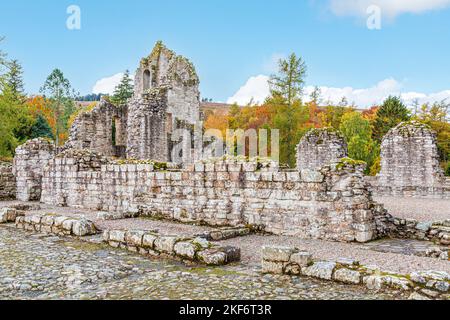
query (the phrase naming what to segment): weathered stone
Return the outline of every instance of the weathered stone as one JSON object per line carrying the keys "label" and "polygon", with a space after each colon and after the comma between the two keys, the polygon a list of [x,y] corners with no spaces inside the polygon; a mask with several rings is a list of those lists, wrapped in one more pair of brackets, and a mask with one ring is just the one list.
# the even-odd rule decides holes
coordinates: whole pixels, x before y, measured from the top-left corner
{"label": "weathered stone", "polygon": [[[416,121],[411,121],[402,123],[392,129],[384,136],[381,148],[381,170],[374,185],[374,191],[379,194],[417,196],[426,196],[449,197],[448,193],[444,189],[444,177],[443,172],[440,166],[436,134],[426,125]],[[419,226],[425,228],[426,225]]]}
{"label": "weathered stone", "polygon": [[301,251],[302,252],[294,253],[290,256],[290,262],[294,263],[300,266],[300,267],[304,267],[309,266],[312,262],[312,256],[309,252]]}
{"label": "weathered stone", "polygon": [[411,294],[408,299],[411,300],[431,300],[431,299],[425,296],[418,293],[418,292],[415,292],[411,293]]}
{"label": "weathered stone", "polygon": [[302,268],[302,274],[308,276],[319,278],[319,279],[330,280],[332,279],[333,272],[336,266],[336,263],[332,262],[324,261],[319,261],[308,267]]}
{"label": "weathered stone", "polygon": [[264,260],[262,260],[262,272],[264,273],[279,274],[283,274],[284,272],[284,267],[286,263],[280,262],[276,262]]}
{"label": "weathered stone", "polygon": [[4,162],[0,161],[0,200],[11,200],[16,198],[16,180],[14,176],[13,171],[12,164],[8,162]]}
{"label": "weathered stone", "polygon": [[72,225],[72,231],[73,235],[82,237],[80,236],[92,235],[96,233],[96,229],[94,225],[91,221],[84,219],[80,219],[82,220],[75,220]]}
{"label": "weathered stone", "polygon": [[262,256],[263,260],[277,262],[288,262],[290,259],[292,254],[296,252],[297,251],[293,248],[289,247],[275,246],[264,246],[262,249]]}
{"label": "weathered stone", "polygon": [[226,254],[223,252],[212,249],[207,249],[197,253],[198,258],[203,262],[208,265],[224,265],[226,262],[226,258],[227,260]]}
{"label": "weathered stone", "polygon": [[308,132],[301,140],[297,148],[297,168],[302,171],[302,179],[307,179],[312,182],[321,182],[319,175],[311,175],[310,171],[306,171],[303,174],[303,170],[308,170],[316,171],[329,164],[334,163],[347,156],[347,145],[343,137],[337,132],[329,128],[325,128],[321,129],[314,129]]}
{"label": "weathered stone", "polygon": [[148,248],[153,249],[154,247],[155,240],[156,240],[158,236],[154,234],[150,233],[145,233],[143,237],[142,243],[145,248]]}
{"label": "weathered stone", "polygon": [[345,283],[354,284],[359,284],[361,281],[361,274],[357,271],[344,268],[343,268],[336,270],[334,274],[334,279],[341,282]]}
{"label": "weathered stone", "polygon": [[130,245],[135,245],[133,246],[141,247],[143,244],[143,237],[145,233],[144,231],[138,231],[132,230],[134,231],[127,231],[125,235],[125,242]]}
{"label": "weathered stone", "polygon": [[174,251],[176,255],[177,255],[191,259],[193,259],[195,257],[196,251],[196,247],[193,243],[189,242],[177,242],[174,246]]}
{"label": "weathered stone", "polygon": [[125,237],[126,231],[120,230],[110,230],[109,233],[109,240],[112,241],[120,243],[124,243],[125,241]]}
{"label": "weathered stone", "polygon": [[161,252],[169,254],[173,254],[174,250],[174,246],[177,241],[179,241],[179,238],[175,236],[160,236],[155,240],[154,245],[154,249]]}

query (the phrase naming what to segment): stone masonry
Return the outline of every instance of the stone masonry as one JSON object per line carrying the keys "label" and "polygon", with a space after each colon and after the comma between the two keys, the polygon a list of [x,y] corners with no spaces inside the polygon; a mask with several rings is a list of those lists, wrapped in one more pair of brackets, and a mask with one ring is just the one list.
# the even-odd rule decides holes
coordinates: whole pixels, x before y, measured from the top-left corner
{"label": "stone masonry", "polygon": [[439,165],[439,159],[436,141],[436,134],[427,126],[415,121],[403,123],[390,130],[383,140],[381,148],[381,170],[374,185],[374,191],[379,194],[406,196],[425,196],[450,197],[450,190],[445,190],[444,185],[445,178],[442,170]]}
{"label": "stone masonry", "polygon": [[12,165],[11,163],[3,162],[0,161],[0,200],[10,200],[15,199],[16,195],[16,183],[14,175],[12,169]]}
{"label": "stone masonry", "polygon": [[53,158],[55,154],[55,149],[53,144],[51,141],[41,138],[30,140],[16,149],[13,168],[13,172],[16,178],[17,190],[16,199],[22,201],[38,201],[41,197],[42,173],[49,160]]}
{"label": "stone masonry", "polygon": [[309,131],[301,140],[297,148],[297,170],[306,169],[317,170],[326,165],[337,162],[341,159],[347,157],[347,145],[343,137],[338,132],[328,128],[321,129],[314,129]]}
{"label": "stone masonry", "polygon": [[256,162],[242,162],[232,159],[197,163],[187,170],[175,171],[160,171],[151,163],[134,164],[118,163],[91,152],[68,150],[51,160],[45,169],[42,184],[43,189],[41,201],[48,204],[75,207],[114,212],[131,212],[161,218],[187,222],[205,223],[216,226],[231,226],[246,225],[275,234],[295,236],[305,238],[327,239],[339,241],[355,241],[364,242],[377,238],[377,231],[374,219],[374,205],[363,178],[363,168],[357,164],[346,162],[324,167],[319,171],[303,170],[299,172],[285,172],[264,163]]}
{"label": "stone masonry", "polygon": [[81,113],[74,122],[70,132],[70,136],[65,148],[88,149],[109,156],[132,159],[151,159],[159,161],[172,161],[172,147],[175,139],[174,132],[178,129],[188,129],[192,132],[195,125],[200,121],[200,104],[199,79],[192,63],[187,59],[176,54],[158,42],[149,56],[142,59],[136,72],[134,84],[134,94],[127,104],[122,106],[115,106],[104,100],[90,112]]}
{"label": "stone masonry", "polygon": [[127,109],[124,107],[117,107],[103,99],[92,111],[81,113],[75,120],[70,130],[69,140],[66,144],[66,148],[85,149],[93,150],[108,156],[125,157],[125,152],[127,137],[126,133]]}

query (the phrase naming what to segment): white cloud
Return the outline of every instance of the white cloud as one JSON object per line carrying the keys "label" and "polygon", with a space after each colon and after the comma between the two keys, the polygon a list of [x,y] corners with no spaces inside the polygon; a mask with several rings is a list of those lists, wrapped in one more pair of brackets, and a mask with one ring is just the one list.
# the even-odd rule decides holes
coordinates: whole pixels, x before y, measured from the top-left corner
{"label": "white cloud", "polygon": [[[369,88],[335,87],[320,86],[322,103],[329,102],[333,104],[338,104],[344,96],[349,103],[353,103],[360,108],[367,108],[372,106],[381,104],[389,95],[400,96],[407,105],[412,105],[416,98],[420,104],[428,102],[432,103],[446,99],[450,100],[450,90],[446,90],[429,94],[411,91],[407,91],[403,92],[403,84],[392,78],[388,78]],[[261,103],[269,96],[270,92],[268,81],[270,77],[263,75],[251,77],[244,86],[240,88],[234,96],[228,99],[227,103],[237,103],[240,105],[247,105],[252,99],[256,103]],[[315,88],[312,86],[307,86],[304,91],[303,101],[310,101],[310,95]]]}
{"label": "white cloud", "polygon": [[246,105],[253,100],[254,103],[262,103],[269,94],[270,93],[269,84],[269,77],[265,75],[259,75],[250,78],[245,85],[240,88],[234,95],[227,100],[228,104],[236,103],[240,105]]}
{"label": "white cloud", "polygon": [[380,7],[382,15],[392,18],[405,13],[410,13],[417,14],[433,10],[437,10],[446,8],[450,6],[450,0],[330,0],[329,3],[330,8],[333,13],[339,16],[367,16],[367,8],[373,5]]}
{"label": "white cloud", "polygon": [[94,86],[92,90],[93,93],[96,94],[102,93],[105,94],[112,94],[114,91],[115,87],[119,84],[121,80],[124,75],[124,73],[118,73],[110,77],[103,78],[97,81]]}

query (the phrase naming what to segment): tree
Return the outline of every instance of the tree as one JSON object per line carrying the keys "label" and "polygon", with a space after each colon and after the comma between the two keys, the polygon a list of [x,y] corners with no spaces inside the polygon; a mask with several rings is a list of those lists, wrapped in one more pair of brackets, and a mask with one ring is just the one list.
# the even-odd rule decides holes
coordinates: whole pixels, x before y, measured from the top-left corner
{"label": "tree", "polygon": [[310,95],[311,102],[312,102],[317,106],[319,106],[321,102],[321,89],[317,86],[315,86],[311,94]]}
{"label": "tree", "polygon": [[31,137],[32,139],[36,138],[43,137],[51,139],[54,139],[53,133],[51,128],[46,119],[40,114],[39,114],[35,122],[31,128]]}
{"label": "tree", "polygon": [[366,162],[367,164],[366,172],[369,173],[379,154],[380,150],[379,146],[372,139],[372,132],[369,121],[362,116],[359,112],[351,112],[345,114],[342,118],[342,122],[340,126],[340,130],[343,134],[348,144],[348,153],[350,157],[356,160],[361,160]]}
{"label": "tree", "polygon": [[295,100],[301,99],[301,94],[303,90],[307,68],[305,63],[300,56],[298,59],[294,52],[286,60],[282,59],[279,60],[279,71],[278,75],[272,75],[269,82],[271,89],[272,96],[282,96],[285,100],[288,106],[292,106]]}
{"label": "tree", "polygon": [[45,82],[41,89],[41,92],[49,95],[45,97],[50,100],[52,106],[53,116],[55,124],[55,145],[59,146],[61,138],[60,135],[64,128],[64,120],[68,119],[66,110],[68,105],[73,105],[72,97],[75,96],[72,89],[69,81],[65,78],[63,74],[59,69],[55,69],[48,77]]}
{"label": "tree", "polygon": [[396,126],[401,122],[411,120],[410,112],[406,106],[404,105],[399,97],[389,96],[383,103],[377,112],[376,118],[373,124],[373,138],[380,144],[385,134],[392,128]]}
{"label": "tree", "polygon": [[115,90],[111,99],[111,102],[116,105],[119,106],[125,105],[129,99],[133,96],[133,84],[128,70],[126,70],[122,78],[120,83],[116,86]]}
{"label": "tree", "polygon": [[23,76],[23,72],[22,67],[18,61],[19,60],[12,60],[11,62],[7,63],[7,67],[8,71],[4,77],[4,90],[7,90],[9,95],[11,95],[12,99],[18,100],[23,102],[25,96],[24,91]]}

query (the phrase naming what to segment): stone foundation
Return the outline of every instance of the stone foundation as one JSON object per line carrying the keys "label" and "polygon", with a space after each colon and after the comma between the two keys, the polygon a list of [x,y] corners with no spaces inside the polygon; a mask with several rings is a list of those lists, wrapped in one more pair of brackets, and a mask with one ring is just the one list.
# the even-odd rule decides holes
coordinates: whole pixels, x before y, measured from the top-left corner
{"label": "stone foundation", "polygon": [[15,219],[16,227],[24,230],[58,235],[65,236],[75,236],[79,237],[97,234],[97,230],[93,222],[86,219],[82,219],[50,214],[33,214],[35,215],[19,216]]}
{"label": "stone foundation", "polygon": [[313,261],[311,254],[293,247],[263,247],[262,256],[262,273],[282,274],[312,277],[325,280],[357,285],[362,284],[371,290],[376,290],[391,289],[412,292],[410,299],[446,299],[450,291],[450,275],[444,272],[432,271],[415,272],[407,275],[401,274],[395,274],[387,271],[383,271],[375,266],[363,266],[359,262],[352,259],[344,258],[334,261]]}
{"label": "stone foundation", "polygon": [[17,188],[17,200],[24,201],[38,201],[41,197],[42,175],[43,169],[47,164],[55,155],[55,149],[52,142],[42,138],[30,140],[16,149],[16,154],[14,160],[13,172],[16,178]]}
{"label": "stone foundation", "polygon": [[230,263],[240,261],[240,249],[232,247],[222,247],[214,245],[207,241],[201,238],[182,238],[177,236],[161,235],[156,232],[134,230],[130,231],[120,230],[106,230],[103,234],[103,240],[110,245],[117,248],[122,248],[145,255],[158,256],[162,255],[176,257],[183,260],[198,262],[208,265],[224,265]]}
{"label": "stone foundation", "polygon": [[194,164],[189,170],[177,171],[158,171],[153,163],[129,164],[117,164],[92,152],[68,150],[50,161],[44,172],[41,201],[47,204],[83,208],[113,212],[128,212],[184,222],[204,223],[214,226],[245,226],[275,234],[328,240],[365,242],[377,238],[374,216],[374,204],[363,180],[363,167],[350,162],[345,162],[325,167],[319,171],[303,170],[299,172],[285,172],[271,167],[263,168],[261,164],[254,162],[240,162],[236,160],[223,160]]}
{"label": "stone foundation", "polygon": [[0,200],[11,200],[15,199],[16,195],[16,181],[13,172],[12,163],[0,162]]}

